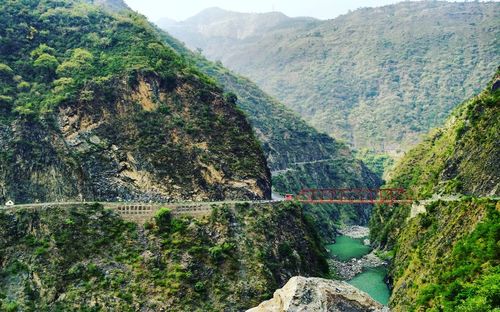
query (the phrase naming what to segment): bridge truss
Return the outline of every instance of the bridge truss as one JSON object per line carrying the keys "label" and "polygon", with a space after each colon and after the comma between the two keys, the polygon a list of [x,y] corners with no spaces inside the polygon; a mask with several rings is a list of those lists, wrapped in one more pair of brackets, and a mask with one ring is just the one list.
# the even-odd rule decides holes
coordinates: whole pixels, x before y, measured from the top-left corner
{"label": "bridge truss", "polygon": [[413,200],[405,197],[406,190],[400,188],[370,189],[344,188],[346,189],[304,189],[296,196],[296,200],[303,203],[316,204],[385,204],[408,203],[412,203]]}

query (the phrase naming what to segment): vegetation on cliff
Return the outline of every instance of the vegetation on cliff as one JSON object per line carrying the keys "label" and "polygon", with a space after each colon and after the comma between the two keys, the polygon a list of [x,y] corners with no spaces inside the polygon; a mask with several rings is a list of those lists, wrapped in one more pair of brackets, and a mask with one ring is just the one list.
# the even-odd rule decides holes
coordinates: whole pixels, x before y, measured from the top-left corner
{"label": "vegetation on cliff", "polygon": [[394,281],[391,305],[395,311],[429,310],[434,311],[490,311],[500,308],[500,290],[498,286],[500,281],[500,201],[496,200],[466,198],[462,200],[447,202],[439,201],[426,205],[426,213],[421,214],[407,222],[398,236],[392,268],[391,277]]}
{"label": "vegetation on cliff", "polygon": [[171,24],[165,28],[193,49],[200,48],[209,59],[218,60],[231,69],[250,78],[265,91],[296,111],[315,127],[337,138],[353,143],[356,149],[365,147],[379,151],[403,151],[418,141],[420,135],[441,124],[455,105],[476,93],[485,85],[498,66],[500,52],[498,43],[500,11],[498,2],[484,2],[406,1],[398,4],[374,8],[365,8],[325,21],[300,18],[271,18],[271,14],[240,14],[219,10],[207,10],[192,18],[178,24]]}
{"label": "vegetation on cliff", "polygon": [[46,0],[21,2],[8,0],[0,4],[0,19],[4,26],[0,31],[0,147],[0,202],[11,198],[17,202],[50,201],[82,198],[108,200],[126,199],[145,200],[247,198],[268,198],[270,194],[270,176],[262,150],[243,114],[235,105],[233,98],[225,96],[216,83],[164,43],[162,38],[144,17],[130,11],[114,14],[81,1],[58,1]]}
{"label": "vegetation on cliff", "polygon": [[[458,106],[453,112],[443,127],[432,130],[421,143],[406,153],[389,174],[387,186],[406,188],[408,198],[419,200],[428,199],[435,194],[446,197],[451,195],[492,196],[500,194],[500,169],[497,165],[500,161],[498,142],[500,135],[500,90],[497,85],[500,78],[500,72],[498,72],[483,92]],[[373,217],[372,236],[378,241],[391,247],[398,232],[393,229],[402,227],[410,211],[409,207],[402,206],[397,209],[389,209],[385,206],[380,206],[380,209],[376,209]]]}
{"label": "vegetation on cliff", "polygon": [[325,256],[313,227],[304,217],[299,206],[292,203],[276,204],[217,206],[208,218],[200,219],[172,216],[168,210],[160,210],[154,222],[147,223],[145,228],[121,220],[116,214],[97,205],[81,205],[66,209],[51,207],[35,210],[0,211],[0,303],[1,309],[32,311],[71,311],[75,310],[96,311],[157,311],[164,309],[179,311],[241,311],[271,297],[274,290],[284,285],[289,278],[296,275],[309,276],[328,276],[328,271]]}
{"label": "vegetation on cliff", "polygon": [[463,103],[452,112],[444,127],[436,129],[424,138],[423,142],[408,152],[389,175],[390,183],[409,190],[411,196],[420,199],[428,198],[434,194],[462,194],[480,196],[486,196],[499,195],[500,172],[498,139],[500,135],[500,90],[493,88],[493,83],[500,79],[500,72],[498,72],[494,79],[482,93]]}
{"label": "vegetation on cliff", "polygon": [[500,308],[498,283],[500,279],[500,221],[499,217],[500,203],[495,197],[499,195],[499,180],[500,174],[498,166],[500,151],[497,142],[500,135],[500,93],[499,86],[500,71],[482,93],[457,107],[443,127],[432,131],[424,141],[406,154],[390,173],[389,186],[408,188],[410,197],[420,200],[438,195],[438,199],[418,201],[411,206],[404,205],[391,207],[385,206],[376,207],[370,223],[372,240],[382,248],[392,249],[395,254],[390,274],[394,287],[390,305],[397,311],[429,309],[433,311],[489,311]]}

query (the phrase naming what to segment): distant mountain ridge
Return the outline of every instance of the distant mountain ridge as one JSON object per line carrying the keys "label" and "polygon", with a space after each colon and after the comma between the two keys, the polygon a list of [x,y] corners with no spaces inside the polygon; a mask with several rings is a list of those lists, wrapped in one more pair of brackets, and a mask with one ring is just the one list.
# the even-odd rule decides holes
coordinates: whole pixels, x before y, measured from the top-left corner
{"label": "distant mountain ridge", "polygon": [[[173,23],[169,22],[165,23],[160,20],[158,26],[168,30],[170,34],[183,40],[185,36],[189,36],[192,40],[200,40],[196,43],[188,44],[190,48],[199,47],[195,45],[205,46],[210,42],[204,42],[205,37],[208,41],[212,36],[226,40],[243,40],[257,36],[261,36],[263,33],[288,24],[291,26],[304,25],[316,22],[314,18],[305,17],[291,18],[280,12],[258,13],[240,13],[225,10],[215,7],[204,10],[198,14],[181,22]],[[199,34],[201,38],[197,38]]]}
{"label": "distant mountain ridge", "polygon": [[[186,22],[165,28],[193,49],[200,48],[209,59],[222,61],[225,66],[253,80],[264,90],[297,112],[318,129],[351,143],[357,148],[368,148],[380,151],[400,152],[419,141],[420,135],[441,123],[456,104],[478,92],[495,71],[500,59],[499,33],[500,2],[427,2],[407,2],[376,8],[363,8],[327,21],[288,18],[281,20],[271,27],[248,14],[229,12],[217,22],[193,25]],[[242,39],[224,31],[228,26],[222,22],[235,14],[241,17],[235,29],[252,22],[252,28],[262,30]],[[197,16],[190,21],[205,21]]]}

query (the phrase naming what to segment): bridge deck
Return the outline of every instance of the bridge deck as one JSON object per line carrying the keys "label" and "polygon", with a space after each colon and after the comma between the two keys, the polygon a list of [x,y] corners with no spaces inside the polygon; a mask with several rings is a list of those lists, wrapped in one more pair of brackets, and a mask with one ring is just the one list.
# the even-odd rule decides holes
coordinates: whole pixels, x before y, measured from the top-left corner
{"label": "bridge deck", "polygon": [[299,199],[298,201],[302,203],[319,204],[384,204],[407,203],[413,203],[413,200],[389,200],[391,199],[384,200],[354,199],[328,199],[306,200],[308,199],[303,200]]}

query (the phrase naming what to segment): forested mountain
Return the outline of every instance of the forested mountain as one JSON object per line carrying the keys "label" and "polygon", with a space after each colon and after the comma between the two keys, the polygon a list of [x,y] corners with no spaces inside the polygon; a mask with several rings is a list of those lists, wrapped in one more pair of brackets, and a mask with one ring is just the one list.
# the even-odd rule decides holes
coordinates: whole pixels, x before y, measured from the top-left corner
{"label": "forested mountain", "polygon": [[419,145],[409,151],[391,172],[388,186],[408,188],[410,198],[421,200],[433,197],[429,200],[414,203],[411,207],[407,205],[393,207],[379,206],[375,209],[371,222],[371,237],[380,247],[393,250],[395,254],[391,272],[394,288],[390,304],[397,311],[434,309],[448,311],[490,311],[500,307],[498,287],[500,280],[500,203],[498,199],[500,192],[500,147],[497,142],[500,135],[500,70],[482,93],[457,107],[447,121],[445,126],[432,131]]}
{"label": "forested mountain", "polygon": [[[251,197],[260,198],[269,196],[269,183],[258,149],[241,120],[231,104],[235,101],[246,113],[261,143],[274,177],[275,190],[284,193],[312,187],[377,187],[382,181],[355,158],[348,147],[315,130],[249,81],[187,49],[175,39],[149,25],[143,17],[129,11],[124,3],[101,1],[96,3],[121,15],[111,15],[90,6],[69,1],[57,5],[53,2],[4,5],[1,17],[8,26],[3,34],[2,59],[4,78],[2,84],[4,106],[2,132],[2,201],[13,199],[18,202],[83,199],[129,200],[160,200]],[[353,208],[348,219],[352,222],[368,220],[368,209]],[[228,120],[236,119],[237,133],[230,129],[233,123],[220,124],[221,116]],[[200,69],[226,88],[224,94],[209,77],[199,73]],[[23,37],[27,26],[32,34],[14,45],[16,36]],[[26,6],[32,11],[31,15],[18,16]],[[141,35],[128,41],[135,30]],[[173,48],[177,54],[163,46],[163,42]],[[14,157],[22,157],[22,162],[13,162]],[[247,170],[253,167],[257,169],[250,175]],[[205,103],[214,103],[204,108],[198,108]],[[329,212],[339,216],[337,209]]]}
{"label": "forested mountain", "polygon": [[[495,71],[499,61],[499,36],[500,4],[496,2],[455,2],[424,1],[408,2],[376,8],[360,9],[332,20],[279,19],[276,25],[260,24],[266,15],[245,14],[233,19],[236,13],[208,10],[193,18],[165,28],[194,49],[200,48],[209,59],[218,60],[231,69],[250,78],[265,91],[296,111],[316,128],[353,144],[357,148],[367,147],[374,150],[396,152],[404,150],[418,141],[420,135],[443,122],[456,103],[477,93]],[[229,22],[233,23],[231,29],[256,30],[242,37],[239,32],[222,31]]]}
{"label": "forested mountain", "polygon": [[[122,0],[5,0],[0,3],[0,227],[0,311],[243,311],[268,299],[293,276],[338,277],[384,263],[378,256],[390,261],[389,281],[393,288],[390,304],[393,311],[494,311],[500,309],[500,167],[500,72],[498,68],[498,3],[408,2],[376,9],[362,9],[330,21],[287,17],[279,13],[249,15],[210,9],[183,24],[165,23],[185,30],[201,44],[227,50],[230,60],[246,58],[242,64],[261,84],[322,129],[354,143],[358,151],[307,124],[300,115],[260,89],[258,85],[194,51],[128,8]],[[377,205],[373,214],[371,205],[305,205],[290,201],[258,201],[271,198],[271,184],[281,193],[308,188],[379,188],[383,181],[355,157],[366,158],[379,176],[390,159],[375,152],[403,150],[428,128],[443,121],[445,115],[449,116],[443,127],[431,131],[418,145],[407,151],[388,174],[387,187],[405,188],[414,205]],[[264,306],[284,303],[279,295],[291,298],[297,306],[332,307],[356,311],[379,310],[383,307],[347,284],[314,279],[295,278]],[[366,223],[370,215],[371,245],[379,250],[348,262],[335,261],[325,247],[339,234],[362,236],[365,228],[339,229],[341,225]],[[455,98],[468,96],[494,70],[496,74],[483,92],[459,105]],[[6,205],[8,199],[31,206]],[[108,201],[105,205],[83,202]],[[369,243],[360,238],[356,246]]]}
{"label": "forested mountain", "polygon": [[[228,97],[216,83],[198,70],[165,44],[161,36],[143,17],[129,11],[119,15],[114,15],[81,1],[5,1],[0,6],[0,84],[1,121],[0,130],[0,202],[12,199],[18,202],[46,202],[76,199],[99,200],[163,200],[186,199],[270,198],[270,175],[262,149],[243,113],[236,107],[234,98]],[[113,10],[122,10],[115,0]]]}

